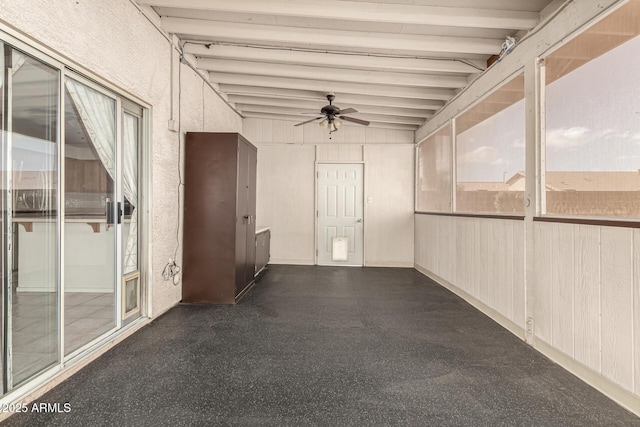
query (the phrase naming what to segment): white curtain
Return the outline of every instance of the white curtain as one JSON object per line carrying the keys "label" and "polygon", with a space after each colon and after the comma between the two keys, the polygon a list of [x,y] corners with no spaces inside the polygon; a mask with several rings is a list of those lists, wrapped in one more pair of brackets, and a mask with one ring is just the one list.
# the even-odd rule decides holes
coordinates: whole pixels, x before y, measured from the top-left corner
{"label": "white curtain", "polygon": [[[115,183],[115,101],[101,93],[71,79],[66,79],[66,86],[101,162]],[[137,223],[137,161],[138,119],[134,116],[124,113],[123,126],[123,146],[124,154],[122,187],[124,195],[131,204],[133,208],[129,230],[124,251],[123,275],[138,270],[137,259],[138,240]]]}
{"label": "white curtain", "polygon": [[[66,79],[66,86],[101,162],[115,183],[115,101],[101,93],[71,79]],[[137,270],[137,249],[138,245],[137,218],[137,118],[124,113],[123,126],[123,147],[124,151],[123,180],[123,193],[133,207],[129,231],[124,251],[123,275]]]}
{"label": "white curtain", "polygon": [[123,275],[138,270],[137,262],[138,258],[137,254],[138,244],[137,221],[137,202],[138,198],[137,185],[137,153],[138,131],[138,118],[129,114],[124,113],[123,122],[123,146],[124,154],[123,159],[123,191],[125,196],[132,206],[131,220],[124,253],[124,258]]}
{"label": "white curtain", "polygon": [[[12,50],[12,55],[11,75],[15,75],[20,68],[24,65],[27,59],[26,55],[23,54],[16,50]],[[3,74],[1,79],[0,77],[0,89],[4,83],[4,76]],[[5,66],[3,61],[0,65],[1,66]]]}
{"label": "white curtain", "polygon": [[12,50],[12,74],[14,74],[15,75],[18,70],[23,66],[27,59],[27,57],[23,54],[16,50]]}
{"label": "white curtain", "polygon": [[68,91],[74,103],[86,130],[101,162],[107,171],[110,177],[115,181],[115,161],[114,157],[115,149],[115,101],[101,93],[89,87],[70,79],[66,79],[65,83]]}

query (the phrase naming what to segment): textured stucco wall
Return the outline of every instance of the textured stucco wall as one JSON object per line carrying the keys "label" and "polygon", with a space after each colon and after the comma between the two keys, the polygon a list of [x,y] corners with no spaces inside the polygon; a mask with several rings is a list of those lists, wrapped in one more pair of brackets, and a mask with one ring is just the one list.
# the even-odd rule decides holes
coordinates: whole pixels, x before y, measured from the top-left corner
{"label": "textured stucco wall", "polygon": [[[163,280],[161,274],[166,263],[177,252],[177,262],[181,265],[182,243],[181,232],[176,229],[182,221],[181,211],[178,166],[180,148],[184,149],[176,132],[169,131],[167,124],[171,117],[171,70],[173,62],[175,82],[179,74],[181,91],[180,104],[181,134],[187,131],[223,131],[242,132],[242,121],[187,65],[178,65],[178,55],[172,55],[170,44],[149,22],[129,0],[62,0],[58,1],[40,0],[1,0],[0,5],[0,22],[24,34],[23,40],[30,38],[58,54],[68,58],[110,83],[142,99],[152,106],[151,144],[152,148],[152,203],[150,215],[152,230],[152,275],[153,315],[159,314],[181,299],[181,287]],[[177,119],[177,100],[174,100],[174,115]]]}

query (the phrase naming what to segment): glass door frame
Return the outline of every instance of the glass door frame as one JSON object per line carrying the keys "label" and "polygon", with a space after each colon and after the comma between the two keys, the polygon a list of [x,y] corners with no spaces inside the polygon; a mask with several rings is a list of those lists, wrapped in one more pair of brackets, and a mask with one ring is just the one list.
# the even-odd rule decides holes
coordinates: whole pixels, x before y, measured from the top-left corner
{"label": "glass door frame", "polygon": [[[0,342],[2,346],[2,366],[3,374],[2,395],[7,395],[17,388],[22,389],[41,378],[53,375],[61,369],[63,360],[62,337],[62,331],[63,321],[60,315],[63,306],[61,292],[59,284],[63,283],[64,272],[63,265],[63,255],[61,239],[63,227],[62,220],[64,213],[64,205],[60,197],[56,197],[55,205],[57,210],[56,227],[56,239],[57,287],[58,294],[56,304],[57,316],[57,362],[37,374],[33,377],[22,382],[16,388],[13,383],[12,360],[12,294],[8,285],[2,280],[3,293],[2,310],[2,338]],[[58,192],[64,191],[63,166],[60,152],[62,135],[64,135],[64,110],[60,93],[63,88],[63,76],[64,64],[44,54],[39,50],[5,32],[0,28],[0,44],[3,48],[2,55],[7,46],[39,61],[58,72],[57,124],[56,141],[58,146],[56,166],[58,171],[56,175]],[[6,176],[1,178],[10,187],[11,180],[9,176],[12,172],[11,158],[12,144],[11,107],[12,87],[11,75],[5,75],[3,85],[0,89],[0,99],[7,97],[7,107],[3,106],[7,129],[3,129],[3,141],[6,145],[6,150],[2,153]],[[11,235],[13,226],[12,213],[12,200],[9,199],[11,195],[7,194],[8,205],[4,206],[9,213],[3,218],[7,223],[7,235]],[[14,256],[11,250],[2,255],[7,259]],[[13,262],[8,262],[4,267],[11,267]],[[7,244],[12,244],[10,236]],[[4,71],[8,68],[3,62]],[[0,124],[0,129],[4,128],[4,124]],[[10,270],[9,275],[14,274]]]}
{"label": "glass door frame", "polygon": [[[124,137],[124,116],[127,115],[137,118],[137,142],[136,146],[137,188],[137,269],[133,272],[125,272],[122,264],[122,273],[121,280],[125,280],[125,276],[138,274],[138,289],[139,295],[138,308],[139,312],[138,317],[145,317],[147,313],[147,302],[146,281],[142,280],[146,270],[142,257],[146,252],[143,242],[144,229],[141,225],[144,195],[143,188],[145,184],[144,173],[146,170],[144,163],[144,148],[143,144],[145,136],[148,132],[145,125],[147,120],[147,109],[134,102],[124,98],[121,102],[121,107],[120,116],[123,121],[121,133],[122,143],[121,157],[123,176],[125,167],[124,165],[125,161],[124,157],[126,153]],[[124,201],[125,195],[123,191],[121,195],[121,201],[124,207]],[[124,322],[125,314],[120,316]],[[120,233],[124,240],[124,235]]]}
{"label": "glass door frame", "polygon": [[[98,84],[80,74],[66,68],[63,71],[61,101],[64,107],[66,100],[65,84],[67,79],[71,79],[94,90],[115,101],[115,136],[114,159],[114,191],[116,202],[122,199],[122,181],[121,177],[122,165],[122,138],[121,134],[122,120],[121,114],[122,110],[121,100],[118,94],[107,90]],[[97,343],[112,335],[122,327],[120,300],[121,296],[121,288],[119,280],[122,271],[121,254],[122,225],[118,219],[118,203],[112,203],[112,217],[116,219],[113,225],[115,229],[114,268],[114,282],[115,326],[107,331],[91,340],[65,356],[64,339],[64,327],[62,331],[60,346],[62,347],[63,361],[66,362],[84,354]],[[62,324],[65,325],[65,306],[64,302],[65,294],[65,284],[63,280],[60,284],[60,292],[62,296],[62,308],[60,315]],[[62,217],[63,226],[61,235],[63,252],[61,268],[64,269],[65,228],[64,221],[65,217]],[[64,178],[65,174],[65,141],[61,141],[61,150],[60,154]],[[59,199],[66,200],[66,189],[63,185]]]}
{"label": "glass door frame", "polygon": [[[58,313],[57,324],[58,362],[14,387],[7,389],[0,388],[0,404],[9,403],[27,395],[81,361],[125,331],[130,329],[152,315],[152,289],[148,282],[152,259],[150,238],[151,234],[151,226],[149,214],[152,201],[150,192],[152,176],[151,165],[152,153],[151,140],[152,135],[151,128],[152,106],[131,93],[105,80],[98,75],[80,66],[68,58],[0,23],[0,46],[8,45],[36,59],[58,71],[58,87],[57,142],[59,146],[57,154],[57,195],[55,204],[58,212],[56,223],[56,261],[58,265],[57,272],[57,307]],[[135,104],[141,108],[138,155],[138,193],[138,201],[140,205],[138,229],[139,237],[138,269],[140,273],[140,318],[129,324],[122,326],[120,301],[121,259],[121,230],[118,234],[116,272],[118,298],[116,302],[116,327],[65,357],[64,352],[64,296],[65,270],[64,266],[65,172],[64,164],[65,154],[63,138],[65,134],[65,80],[68,76],[99,90],[116,101],[116,150],[122,151],[122,128],[123,100]],[[6,324],[0,323],[0,351],[4,356],[6,345]],[[5,302],[1,302],[0,316],[7,318]],[[121,182],[116,182],[116,193],[120,197],[122,193]],[[0,360],[0,369],[6,369],[6,361]],[[5,88],[0,88],[0,95],[4,92]],[[11,138],[7,132],[5,138]]]}

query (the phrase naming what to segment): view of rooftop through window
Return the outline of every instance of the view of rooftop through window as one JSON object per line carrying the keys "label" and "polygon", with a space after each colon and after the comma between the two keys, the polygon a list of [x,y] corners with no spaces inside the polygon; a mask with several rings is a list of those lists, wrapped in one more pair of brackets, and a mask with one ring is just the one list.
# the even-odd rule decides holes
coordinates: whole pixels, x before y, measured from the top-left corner
{"label": "view of rooftop through window", "polygon": [[640,29],[640,2],[631,2],[577,37],[546,58],[547,86],[546,91],[546,214],[624,217],[640,217],[640,73],[640,39],[637,35]]}
{"label": "view of rooftop through window", "polygon": [[[604,217],[640,217],[640,73],[640,2],[634,1],[627,4],[548,56],[544,63],[546,79],[545,108],[546,132],[544,136],[546,168],[544,175],[546,214]],[[522,72],[456,118],[456,211],[474,213],[522,213],[524,209],[523,195],[525,178],[524,76]],[[418,154],[418,209],[433,211],[448,211],[439,197],[448,197],[441,187],[448,183],[443,174],[446,170],[428,172],[428,167],[436,168],[443,160],[426,158],[445,154],[441,146],[436,153],[436,134],[421,144]],[[427,200],[429,194],[439,200]]]}
{"label": "view of rooftop through window", "polygon": [[456,119],[456,157],[457,161],[456,198],[456,211],[461,212],[498,213],[516,214],[524,211],[523,195],[524,191],[525,136],[524,105],[524,75],[521,73]]}

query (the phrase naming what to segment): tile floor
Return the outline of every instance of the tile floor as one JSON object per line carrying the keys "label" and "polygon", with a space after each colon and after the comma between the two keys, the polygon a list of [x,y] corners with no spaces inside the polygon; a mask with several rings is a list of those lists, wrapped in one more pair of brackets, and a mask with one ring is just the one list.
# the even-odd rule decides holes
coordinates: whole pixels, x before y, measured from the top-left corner
{"label": "tile floor", "polygon": [[[57,292],[15,292],[13,296],[12,321],[13,377],[16,385],[58,361],[58,326],[57,321],[58,313]],[[67,292],[65,296],[65,350],[68,354],[111,329],[115,326],[114,297],[112,293],[91,293]]]}

